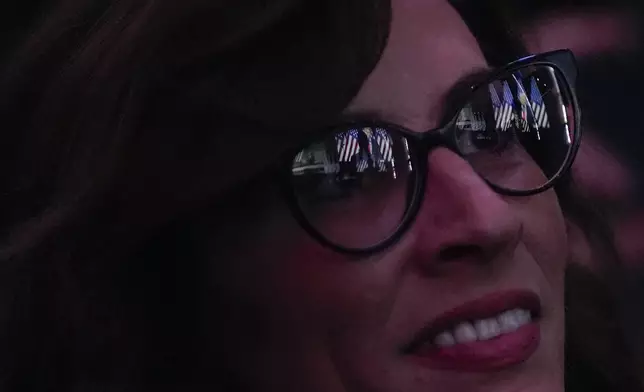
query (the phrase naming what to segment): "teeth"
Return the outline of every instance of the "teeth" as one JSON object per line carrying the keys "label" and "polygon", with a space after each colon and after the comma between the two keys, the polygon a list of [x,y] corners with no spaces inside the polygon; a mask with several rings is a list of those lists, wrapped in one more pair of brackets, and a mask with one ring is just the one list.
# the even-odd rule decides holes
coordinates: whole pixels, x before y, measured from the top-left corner
{"label": "teeth", "polygon": [[449,347],[455,345],[456,343],[455,339],[452,333],[445,331],[436,337],[434,342],[436,346],[441,347]]}
{"label": "teeth", "polygon": [[473,342],[478,340],[481,341],[492,339],[500,335],[513,332],[523,326],[532,322],[532,317],[529,311],[524,309],[514,309],[503,312],[496,317],[478,320],[471,322],[464,322],[459,324],[452,330],[446,330],[436,336],[433,343],[438,347],[449,347],[454,345]]}
{"label": "teeth", "polygon": [[530,312],[526,310],[522,309],[517,309],[515,314],[518,321],[520,325],[524,325],[530,323],[532,320]]}
{"label": "teeth", "polygon": [[503,313],[498,317],[499,324],[502,332],[505,333],[516,331],[520,326],[517,314],[514,310],[510,310]]}
{"label": "teeth", "polygon": [[470,323],[466,322],[460,324],[455,328],[454,332],[454,336],[457,343],[467,343],[472,342],[477,340],[477,333],[474,327]]}
{"label": "teeth", "polygon": [[487,340],[499,336],[501,333],[500,325],[496,319],[488,319],[480,320],[475,323],[475,327],[477,334],[478,340]]}

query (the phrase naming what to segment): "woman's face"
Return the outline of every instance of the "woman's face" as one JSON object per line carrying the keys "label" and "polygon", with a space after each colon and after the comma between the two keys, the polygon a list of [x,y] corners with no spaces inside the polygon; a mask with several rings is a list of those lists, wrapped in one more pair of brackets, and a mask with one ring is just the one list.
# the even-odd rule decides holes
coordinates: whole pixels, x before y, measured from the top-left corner
{"label": "woman's face", "polygon": [[[311,392],[360,391],[380,392],[451,391],[537,392],[563,390],[563,345],[564,333],[563,278],[568,249],[564,218],[553,191],[522,198],[505,197],[493,192],[462,158],[442,148],[429,154],[426,195],[415,223],[397,244],[378,254],[357,260],[322,247],[299,228],[282,202],[277,202],[262,215],[259,226],[239,222],[213,240],[213,258],[228,257],[227,263],[213,261],[213,286],[225,305],[212,316],[220,333],[214,341],[227,362],[254,390]],[[487,67],[477,43],[456,11],[444,0],[394,0],[390,38],[381,60],[346,112],[376,112],[389,121],[420,132],[438,125],[445,94],[456,81],[475,70]],[[509,325],[526,322],[526,311],[531,311],[536,319],[513,332]],[[502,325],[505,332],[493,339],[485,339],[485,334]],[[420,336],[424,338],[413,351],[405,348]],[[230,240],[231,245],[223,252],[221,245]],[[438,329],[422,334],[431,324]]]}

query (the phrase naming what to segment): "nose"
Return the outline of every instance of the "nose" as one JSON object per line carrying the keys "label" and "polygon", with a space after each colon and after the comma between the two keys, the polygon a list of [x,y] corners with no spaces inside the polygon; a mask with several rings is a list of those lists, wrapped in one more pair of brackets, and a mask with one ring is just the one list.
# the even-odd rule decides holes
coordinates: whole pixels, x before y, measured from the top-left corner
{"label": "nose", "polygon": [[427,184],[423,201],[416,220],[410,231],[412,235],[414,260],[418,260],[425,271],[432,271],[446,263],[472,266],[490,262],[513,253],[520,239],[522,226],[520,218],[511,204],[489,187],[483,179],[477,175],[469,164],[455,153],[443,147],[430,152],[428,159]]}

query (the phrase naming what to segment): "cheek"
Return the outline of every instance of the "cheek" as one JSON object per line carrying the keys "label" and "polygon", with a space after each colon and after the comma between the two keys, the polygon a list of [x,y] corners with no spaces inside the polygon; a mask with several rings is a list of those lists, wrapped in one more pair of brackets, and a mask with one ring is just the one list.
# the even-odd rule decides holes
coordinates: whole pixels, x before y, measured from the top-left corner
{"label": "cheek", "polygon": [[[218,272],[224,279],[225,290],[229,298],[242,299],[269,316],[264,320],[276,333],[320,335],[342,328],[361,328],[366,325],[375,326],[388,318],[390,308],[396,296],[401,267],[399,261],[380,263],[376,260],[356,260],[322,247],[299,227],[286,208],[281,206],[272,208],[272,212],[244,230],[244,248],[229,252],[227,269]],[[230,233],[231,237],[239,234]]]}
{"label": "cheek", "polygon": [[307,330],[318,331],[322,330],[339,332],[354,329],[370,330],[384,324],[390,315],[391,308],[397,295],[401,270],[398,262],[382,263],[377,260],[356,260],[338,254],[322,247],[311,239],[300,234],[298,243],[284,249],[272,280],[276,284],[274,301],[288,306],[282,310],[288,316],[298,314]]}
{"label": "cheek", "polygon": [[552,190],[524,199],[517,199],[516,204],[523,223],[524,232],[523,241],[528,251],[537,263],[544,276],[553,288],[563,290],[563,282],[564,272],[569,254],[568,240],[565,220],[554,190]]}
{"label": "cheek", "polygon": [[[361,341],[384,341],[386,337],[386,324],[398,294],[399,278],[402,269],[399,261],[351,260],[321,246],[300,229],[287,212],[277,209],[272,214],[244,230],[244,238],[254,238],[245,242],[243,248],[229,252],[226,267],[218,271],[222,289],[214,295],[225,299],[226,311],[214,315],[216,323],[223,325],[225,340],[217,345],[231,367],[242,369],[258,380],[288,380],[287,384],[303,384],[302,390],[342,390],[329,386],[335,378],[334,358],[339,357],[334,350],[352,346]],[[317,388],[311,388],[311,382],[318,384]],[[230,238],[240,234],[230,232]]]}

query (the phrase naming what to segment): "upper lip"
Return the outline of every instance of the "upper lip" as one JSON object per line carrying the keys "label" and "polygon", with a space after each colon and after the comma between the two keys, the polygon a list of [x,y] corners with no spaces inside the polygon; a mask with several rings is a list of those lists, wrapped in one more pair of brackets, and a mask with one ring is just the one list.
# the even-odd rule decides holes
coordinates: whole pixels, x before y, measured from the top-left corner
{"label": "upper lip", "polygon": [[496,292],[463,304],[443,313],[430,322],[416,334],[412,341],[403,347],[403,352],[407,353],[411,353],[430,342],[436,335],[445,330],[453,327],[462,322],[493,317],[504,311],[517,308],[525,309],[530,311],[534,317],[540,317],[541,305],[539,296],[533,292],[525,290],[513,290],[511,291]]}

